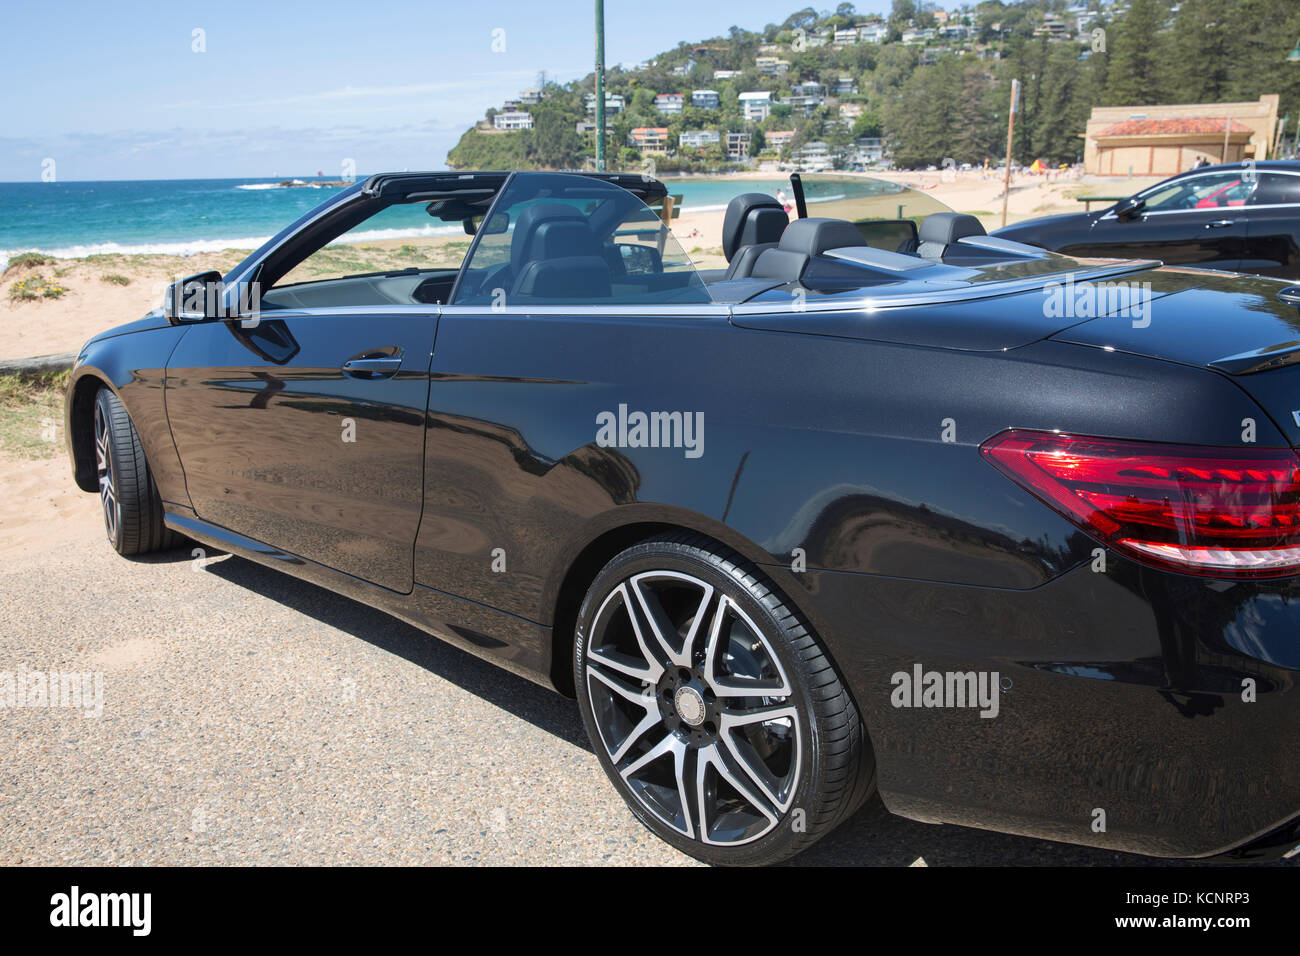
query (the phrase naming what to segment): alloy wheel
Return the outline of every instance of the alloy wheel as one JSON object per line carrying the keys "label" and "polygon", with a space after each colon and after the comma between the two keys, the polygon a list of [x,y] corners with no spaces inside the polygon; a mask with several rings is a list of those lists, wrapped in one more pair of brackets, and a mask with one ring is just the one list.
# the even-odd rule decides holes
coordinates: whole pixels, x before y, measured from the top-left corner
{"label": "alloy wheel", "polygon": [[120,520],[120,505],[118,500],[111,451],[111,431],[101,403],[96,403],[94,415],[94,430],[96,465],[101,503],[104,516],[106,534],[110,541],[115,541]]}
{"label": "alloy wheel", "polygon": [[804,731],[792,684],[767,638],[734,599],[703,580],[678,571],[652,570],[627,577],[608,593],[594,618],[586,656],[585,687],[600,738],[612,766],[641,806],[678,834],[713,845],[734,846],[757,840],[775,828],[791,807],[803,757]]}

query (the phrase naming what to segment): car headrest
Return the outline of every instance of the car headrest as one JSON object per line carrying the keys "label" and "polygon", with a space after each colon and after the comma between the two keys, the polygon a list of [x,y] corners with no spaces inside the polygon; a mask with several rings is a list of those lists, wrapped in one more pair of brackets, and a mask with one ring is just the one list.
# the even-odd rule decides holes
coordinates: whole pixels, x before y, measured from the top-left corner
{"label": "car headrest", "polygon": [[[516,222],[511,244],[511,266],[516,274],[530,261],[545,258],[591,254],[595,240],[585,219],[577,209],[565,203],[549,202],[531,206],[520,213]],[[572,251],[564,251],[565,240],[578,244]]]}
{"label": "car headrest", "polygon": [[778,241],[789,220],[782,204],[771,196],[760,193],[746,193],[733,197],[725,211],[722,235],[724,256],[730,262],[738,249],[744,246]]}
{"label": "car headrest", "polygon": [[918,235],[918,241],[948,245],[968,236],[986,236],[986,231],[978,219],[971,215],[952,212],[941,212],[929,215],[921,224]]}
{"label": "car headrest", "polygon": [[807,218],[795,220],[789,224],[779,241],[778,248],[784,251],[799,253],[812,257],[831,249],[866,245],[865,241],[857,228],[851,223],[845,220],[826,218]]}

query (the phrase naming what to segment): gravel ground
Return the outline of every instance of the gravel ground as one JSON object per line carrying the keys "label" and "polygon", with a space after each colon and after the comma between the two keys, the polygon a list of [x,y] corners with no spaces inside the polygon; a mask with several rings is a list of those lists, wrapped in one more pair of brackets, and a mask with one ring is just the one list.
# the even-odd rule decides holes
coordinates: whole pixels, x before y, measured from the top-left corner
{"label": "gravel ground", "polygon": [[[633,818],[606,780],[584,738],[576,705],[378,612],[256,564],[226,555],[195,562],[187,550],[137,561],[116,557],[101,536],[95,499],[86,495],[60,523],[57,542],[11,557],[0,574],[0,671],[102,671],[104,708],[96,719],[70,709],[32,708],[0,712],[0,864],[554,864],[678,865],[692,862],[652,837]],[[875,801],[797,862],[810,864],[927,865],[1160,865],[1160,861],[949,826],[929,826],[892,817]]]}

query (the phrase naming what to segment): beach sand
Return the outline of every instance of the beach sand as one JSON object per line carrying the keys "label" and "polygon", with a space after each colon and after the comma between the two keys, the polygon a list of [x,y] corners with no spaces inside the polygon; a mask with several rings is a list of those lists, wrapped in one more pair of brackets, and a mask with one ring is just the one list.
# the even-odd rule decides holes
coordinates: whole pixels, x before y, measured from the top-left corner
{"label": "beach sand", "polygon": [[[77,351],[89,337],[104,330],[139,318],[157,306],[169,281],[212,268],[225,273],[251,250],[229,250],[189,257],[154,255],[101,255],[83,259],[51,260],[37,267],[12,267],[3,275],[4,292],[0,296],[0,357],[9,359]],[[815,204],[811,215],[896,218],[901,197],[904,216],[921,215],[944,206],[978,216],[989,232],[1001,225],[1003,180],[976,170],[945,177],[940,173],[873,173],[869,176],[902,183],[921,193],[882,197],[869,210],[863,202]],[[1042,177],[1023,175],[1014,178],[1008,200],[1008,223],[1043,215],[1083,211],[1074,196],[1081,194],[1126,195],[1156,181],[1081,180],[1074,177],[1046,183]],[[431,238],[372,241],[362,246],[342,247],[337,264],[346,267],[339,273],[401,268],[418,262],[459,260],[468,238],[462,235]],[[714,269],[726,266],[721,247],[722,212],[692,213],[686,208],[673,223],[674,236],[699,269]],[[15,300],[8,296],[11,284],[37,273],[67,289],[58,299]],[[756,173],[737,178],[776,179],[780,173]]]}

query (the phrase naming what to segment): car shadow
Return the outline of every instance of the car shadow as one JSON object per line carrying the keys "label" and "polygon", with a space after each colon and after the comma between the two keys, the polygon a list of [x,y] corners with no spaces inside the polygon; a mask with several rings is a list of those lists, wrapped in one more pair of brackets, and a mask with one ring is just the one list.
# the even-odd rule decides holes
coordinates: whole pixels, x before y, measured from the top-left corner
{"label": "car shadow", "polygon": [[[232,555],[229,559],[206,564],[204,570],[232,584],[242,587],[402,658],[573,745],[591,752],[576,705],[570,700],[443,641],[384,612],[290,575]],[[786,865],[795,866],[910,866],[922,861],[928,866],[1070,866],[1181,867],[1214,865],[1199,861],[1161,859],[958,826],[925,824],[892,815],[877,794],[840,828]],[[1299,857],[1272,865],[1300,865]]]}
{"label": "car shadow", "polygon": [[406,660],[575,746],[591,751],[577,708],[569,699],[477,657],[391,615],[311,583],[233,555],[229,559],[205,565],[204,570]]}

